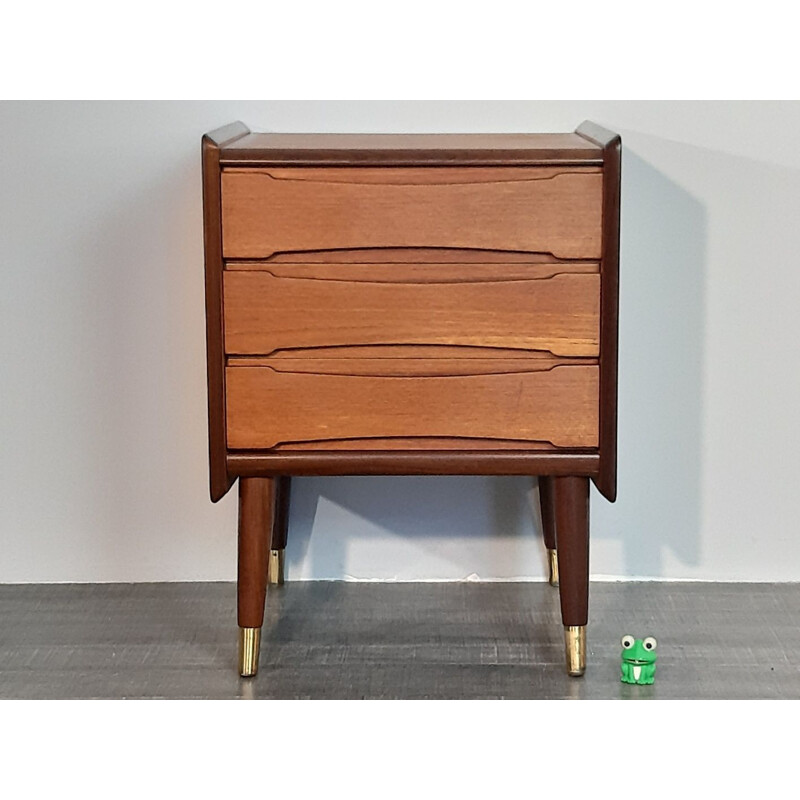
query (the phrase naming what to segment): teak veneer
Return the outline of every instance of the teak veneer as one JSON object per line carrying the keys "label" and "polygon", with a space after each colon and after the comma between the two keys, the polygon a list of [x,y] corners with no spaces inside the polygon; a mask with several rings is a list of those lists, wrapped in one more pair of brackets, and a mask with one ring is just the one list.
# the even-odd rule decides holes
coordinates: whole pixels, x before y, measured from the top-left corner
{"label": "teak veneer", "polygon": [[526,474],[539,477],[544,539],[550,560],[551,582],[559,585],[569,674],[584,673],[588,607],[589,479],[612,502],[616,495],[616,456],[620,137],[589,122],[568,134],[363,135],[259,134],[237,122],[202,137],[211,498],[217,502],[239,478],[239,610],[241,675],[256,674],[267,584],[282,584],[291,475],[404,474]]}

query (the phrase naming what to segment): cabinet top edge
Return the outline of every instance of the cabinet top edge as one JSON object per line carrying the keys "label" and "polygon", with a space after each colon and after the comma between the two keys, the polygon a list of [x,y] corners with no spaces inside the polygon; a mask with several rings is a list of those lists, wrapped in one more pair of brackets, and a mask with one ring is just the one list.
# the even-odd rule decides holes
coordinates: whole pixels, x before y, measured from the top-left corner
{"label": "cabinet top edge", "polygon": [[376,165],[425,165],[436,166],[459,165],[541,165],[550,164],[599,165],[603,163],[603,147],[576,133],[484,133],[438,134],[249,133],[220,147],[220,162],[224,165],[268,164],[273,165],[339,165],[343,166]]}

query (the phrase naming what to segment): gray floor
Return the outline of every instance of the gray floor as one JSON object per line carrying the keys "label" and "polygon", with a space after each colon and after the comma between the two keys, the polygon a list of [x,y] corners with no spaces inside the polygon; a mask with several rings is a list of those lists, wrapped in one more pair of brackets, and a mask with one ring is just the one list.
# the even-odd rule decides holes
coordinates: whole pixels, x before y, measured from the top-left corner
{"label": "gray floor", "polygon": [[[584,678],[571,679],[565,675],[557,591],[542,583],[367,584],[320,582],[288,584],[269,593],[259,676],[242,680],[236,673],[235,585],[231,584],[37,585],[0,585],[0,698],[637,698],[800,698],[800,584],[597,583],[591,586],[588,669]],[[628,686],[619,682],[619,639],[623,633],[657,636],[660,656],[654,686]]]}

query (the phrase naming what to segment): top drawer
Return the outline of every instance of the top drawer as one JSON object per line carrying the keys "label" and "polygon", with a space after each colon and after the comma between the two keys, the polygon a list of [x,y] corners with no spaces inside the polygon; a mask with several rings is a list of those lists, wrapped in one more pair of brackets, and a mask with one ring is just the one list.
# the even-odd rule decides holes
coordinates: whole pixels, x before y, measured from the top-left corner
{"label": "top drawer", "polygon": [[533,167],[525,168],[438,167],[434,168],[333,168],[225,169],[222,174],[223,257],[227,258],[266,259],[278,253],[366,248],[458,248],[549,253],[558,258],[601,258],[602,170],[594,168]]}

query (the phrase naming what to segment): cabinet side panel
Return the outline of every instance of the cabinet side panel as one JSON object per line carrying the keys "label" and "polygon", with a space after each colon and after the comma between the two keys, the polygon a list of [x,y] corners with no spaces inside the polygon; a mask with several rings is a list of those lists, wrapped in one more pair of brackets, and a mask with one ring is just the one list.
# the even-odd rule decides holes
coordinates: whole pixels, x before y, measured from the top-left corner
{"label": "cabinet side panel", "polygon": [[605,165],[603,211],[603,254],[601,270],[601,317],[600,398],[600,446],[601,462],[597,485],[602,494],[612,502],[616,499],[617,464],[618,354],[620,204],[621,176],[621,150],[620,141],[617,137],[605,150],[606,160]]}
{"label": "cabinet side panel", "polygon": [[234,480],[228,474],[226,459],[225,404],[222,297],[222,254],[220,150],[216,142],[206,135],[202,142],[202,157],[205,269],[207,367],[210,492],[212,501],[217,502],[229,490]]}
{"label": "cabinet side panel", "polygon": [[612,503],[616,498],[617,452],[618,322],[620,226],[621,166],[621,140],[619,135],[586,121],[577,130],[578,134],[603,147],[603,179],[600,336],[600,469],[595,481],[598,490]]}

